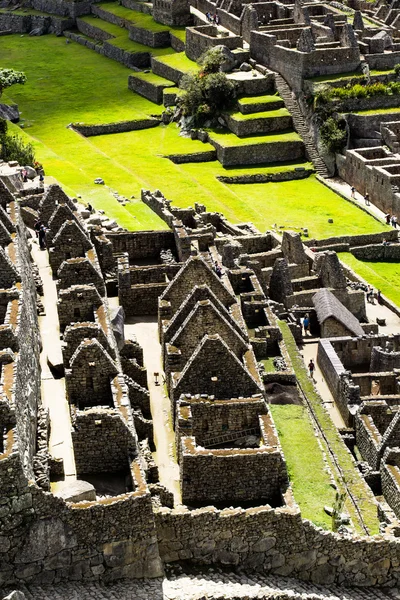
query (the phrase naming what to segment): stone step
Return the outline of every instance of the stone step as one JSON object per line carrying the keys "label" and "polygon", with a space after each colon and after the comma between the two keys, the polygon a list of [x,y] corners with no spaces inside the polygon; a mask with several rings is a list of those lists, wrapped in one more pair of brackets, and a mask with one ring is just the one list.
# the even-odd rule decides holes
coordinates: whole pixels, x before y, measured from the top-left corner
{"label": "stone step", "polygon": [[279,96],[275,95],[266,95],[262,96],[254,96],[242,98],[238,100],[238,104],[239,110],[242,114],[251,114],[260,112],[264,111],[275,110],[282,108],[284,108],[284,101]]}
{"label": "stone step", "polygon": [[163,89],[170,87],[175,87],[175,83],[152,73],[136,73],[129,76],[128,81],[128,88],[157,104],[162,104],[163,100]]}
{"label": "stone step", "polygon": [[227,122],[228,128],[240,138],[250,136],[257,134],[265,134],[273,132],[284,131],[292,128],[292,118],[289,112],[286,108],[282,108],[272,111],[262,112],[244,115],[240,112],[225,116]]}
{"label": "stone step", "polygon": [[231,166],[283,162],[292,160],[303,159],[305,152],[305,147],[299,135],[293,131],[291,132],[272,133],[268,135],[261,135],[244,138],[238,138],[235,134],[228,132],[218,133],[214,132],[209,134],[209,141],[216,149],[218,159],[223,166]]}
{"label": "stone step", "polygon": [[308,157],[312,160],[316,169],[317,173],[323,177],[329,177],[329,173],[324,162],[319,155],[312,137],[306,125],[296,100],[293,96],[290,88],[282,76],[275,72],[275,84],[279,94],[284,101],[287,108],[292,115],[294,128],[301,135],[305,145]]}
{"label": "stone step", "polygon": [[157,57],[152,58],[151,65],[153,73],[160,76],[168,79],[174,82],[178,86],[184,74],[193,71],[198,71],[201,67],[196,63],[188,58],[184,52],[180,53],[176,53],[165,56]]}

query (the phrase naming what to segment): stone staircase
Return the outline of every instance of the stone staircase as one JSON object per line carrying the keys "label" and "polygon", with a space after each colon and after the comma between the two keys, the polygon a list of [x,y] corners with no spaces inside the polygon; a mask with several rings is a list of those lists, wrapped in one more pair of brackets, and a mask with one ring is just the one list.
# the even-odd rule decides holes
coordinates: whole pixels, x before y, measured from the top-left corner
{"label": "stone staircase", "polygon": [[316,148],[313,140],[305,123],[304,119],[297,102],[292,95],[292,91],[282,76],[275,72],[275,84],[280,97],[282,98],[287,108],[292,116],[294,128],[301,137],[304,143],[308,157],[313,163],[317,173],[323,178],[327,178],[330,176],[327,168],[324,162],[320,156]]}

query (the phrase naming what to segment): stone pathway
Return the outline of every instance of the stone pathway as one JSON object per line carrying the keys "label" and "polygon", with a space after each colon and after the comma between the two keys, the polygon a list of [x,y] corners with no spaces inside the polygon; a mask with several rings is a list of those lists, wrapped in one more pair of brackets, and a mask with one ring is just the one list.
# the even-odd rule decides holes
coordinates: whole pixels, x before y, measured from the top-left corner
{"label": "stone pathway", "polygon": [[170,600],[220,600],[224,599],[235,600],[250,600],[254,599],[277,600],[398,600],[400,596],[398,590],[389,590],[366,588],[343,588],[335,586],[325,587],[308,583],[293,579],[259,575],[246,576],[238,573],[224,573],[210,569],[205,573],[190,575],[183,574],[162,579],[144,580],[122,580],[109,585],[94,583],[67,582],[49,587],[31,586],[22,589],[28,600]]}
{"label": "stone pathway", "polygon": [[329,413],[334,424],[339,428],[346,427],[342,417],[323,375],[316,359],[317,357],[318,342],[319,340],[315,338],[306,339],[306,340],[301,351],[307,370],[310,359],[313,359],[315,365],[314,378],[314,384],[322,399],[326,409]]}
{"label": "stone pathway", "polygon": [[[175,445],[175,436],[173,428],[170,401],[164,384],[163,386],[164,376],[162,364],[161,346],[159,342],[157,317],[142,317],[129,319],[125,323],[125,339],[135,337],[143,349],[144,363],[147,369],[148,387],[150,394],[150,400],[156,450],[154,457],[159,470],[160,483],[166,486],[174,495],[175,505],[181,504],[181,498],[179,476],[179,467],[177,463]],[[156,385],[155,373],[159,373],[158,379],[159,385]]]}
{"label": "stone pathway", "polygon": [[[47,360],[50,355],[52,363],[62,364],[62,356],[57,305],[57,294],[56,285],[53,279],[48,257],[48,252],[40,250],[37,240],[33,236],[32,249],[32,257],[38,268],[43,284],[44,295],[42,299],[46,315],[39,317],[39,326],[43,348],[40,356],[41,370],[41,388],[43,404],[49,409],[51,430],[49,445],[49,452],[55,458],[61,458],[64,462],[65,479],[76,479],[76,472],[71,432],[71,424],[69,406],[66,398],[65,385],[65,378],[55,379],[49,367]],[[56,485],[52,485],[52,491],[55,492]]]}

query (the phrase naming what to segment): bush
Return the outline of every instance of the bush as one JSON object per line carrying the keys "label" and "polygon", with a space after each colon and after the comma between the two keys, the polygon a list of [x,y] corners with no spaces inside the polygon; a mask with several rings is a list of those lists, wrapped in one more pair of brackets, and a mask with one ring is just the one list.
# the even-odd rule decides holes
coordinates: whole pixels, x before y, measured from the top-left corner
{"label": "bush", "polygon": [[330,117],[321,125],[320,130],[321,139],[329,152],[334,153],[341,152],[346,145],[347,139],[346,124],[344,120],[337,121],[332,117]]}
{"label": "bush", "polygon": [[20,164],[26,166],[33,166],[35,162],[35,156],[34,149],[31,143],[25,143],[21,137],[16,134],[9,134],[8,131],[7,121],[0,119],[0,134],[1,154],[1,158],[6,161],[16,161]]}
{"label": "bush", "polygon": [[224,62],[224,57],[221,48],[212,48],[201,55],[198,62],[202,67],[202,73],[207,74],[215,73],[219,72],[221,64]]}
{"label": "bush", "polygon": [[196,126],[201,126],[206,121],[211,119],[215,120],[223,111],[227,111],[233,108],[236,102],[236,84],[227,78],[225,74],[221,72],[217,72],[223,59],[221,51],[209,50],[202,58],[203,69],[197,73],[188,73],[182,79],[180,86],[185,92],[180,99],[180,104],[183,110],[183,115],[193,117]]}
{"label": "bush", "polygon": [[400,78],[400,63],[397,63],[394,67],[394,71],[397,79]]}

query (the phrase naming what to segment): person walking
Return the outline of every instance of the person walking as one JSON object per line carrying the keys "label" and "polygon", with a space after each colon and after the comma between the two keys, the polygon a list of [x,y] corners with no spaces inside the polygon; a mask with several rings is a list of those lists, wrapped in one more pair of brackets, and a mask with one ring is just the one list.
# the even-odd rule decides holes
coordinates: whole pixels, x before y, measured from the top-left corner
{"label": "person walking", "polygon": [[379,305],[383,305],[383,299],[381,293],[381,292],[378,288],[377,295],[377,300]]}
{"label": "person walking", "polygon": [[307,312],[303,320],[304,333],[306,336],[308,332],[309,334],[309,327],[310,325],[309,316]]}
{"label": "person walking", "polygon": [[392,215],[391,222],[392,226],[396,229],[397,229],[397,217],[396,215]]}
{"label": "person walking", "polygon": [[388,225],[392,224],[391,223],[391,214],[389,213],[388,212],[385,216],[387,226]]}
{"label": "person walking", "polygon": [[315,365],[312,359],[310,359],[310,361],[308,365],[309,373],[310,378],[314,380],[314,377]]}
{"label": "person walking", "polygon": [[351,187],[351,198],[355,199],[355,191],[356,193],[355,187]]}
{"label": "person walking", "polygon": [[367,206],[371,205],[370,204],[369,198],[369,194],[367,193],[365,193],[364,198],[366,207]]}
{"label": "person walking", "polygon": [[46,232],[45,226],[42,224],[40,227],[38,234],[39,240],[39,245],[41,250],[45,250],[46,248],[45,236]]}

